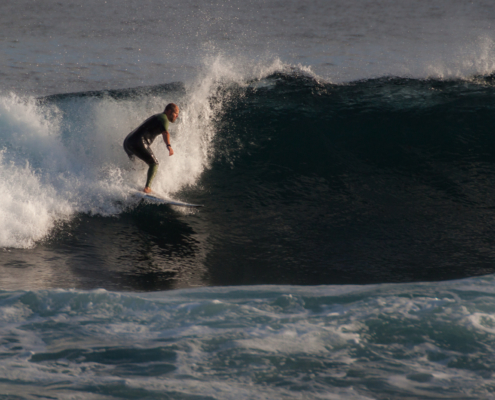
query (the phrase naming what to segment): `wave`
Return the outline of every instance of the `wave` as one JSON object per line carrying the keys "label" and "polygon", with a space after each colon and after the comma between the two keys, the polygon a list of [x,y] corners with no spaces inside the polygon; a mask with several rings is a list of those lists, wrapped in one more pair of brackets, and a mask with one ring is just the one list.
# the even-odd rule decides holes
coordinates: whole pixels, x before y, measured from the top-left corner
{"label": "wave", "polygon": [[461,80],[382,78],[335,85],[310,73],[277,64],[248,73],[228,65],[212,63],[211,71],[194,82],[107,92],[69,94],[37,99],[2,97],[2,176],[10,176],[18,186],[14,199],[1,200],[5,222],[1,245],[5,247],[30,247],[50,233],[55,225],[79,213],[108,216],[132,210],[140,205],[128,195],[131,188],[139,188],[145,173],[145,164],[132,166],[121,149],[122,138],[146,116],[160,110],[170,100],[181,105],[180,122],[172,128],[176,156],[169,160],[161,143],[155,144],[161,165],[156,181],[156,190],[206,205],[201,225],[207,237],[202,259],[209,270],[212,284],[227,284],[237,277],[228,267],[235,258],[241,267],[255,268],[250,283],[312,283],[311,272],[327,282],[353,283],[358,274],[363,282],[452,278],[492,272],[494,256],[489,240],[494,207],[494,198],[493,76],[479,76]]}

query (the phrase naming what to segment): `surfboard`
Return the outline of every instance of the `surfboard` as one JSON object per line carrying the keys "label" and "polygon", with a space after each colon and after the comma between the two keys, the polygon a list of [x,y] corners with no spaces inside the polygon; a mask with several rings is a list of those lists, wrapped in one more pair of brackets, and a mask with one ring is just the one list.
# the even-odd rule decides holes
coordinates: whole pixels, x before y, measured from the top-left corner
{"label": "surfboard", "polygon": [[202,205],[194,204],[182,202],[170,199],[160,195],[154,192],[148,194],[141,191],[135,190],[137,191],[133,191],[133,194],[147,201],[157,204],[165,204],[174,206],[194,208],[199,208],[204,206]]}

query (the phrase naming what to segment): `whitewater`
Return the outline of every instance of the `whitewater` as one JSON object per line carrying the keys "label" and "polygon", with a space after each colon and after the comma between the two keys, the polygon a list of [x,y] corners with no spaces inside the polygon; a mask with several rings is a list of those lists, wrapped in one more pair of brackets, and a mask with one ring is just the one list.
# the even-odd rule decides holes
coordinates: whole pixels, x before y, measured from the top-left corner
{"label": "whitewater", "polygon": [[[495,399],[494,365],[495,183],[495,33],[495,5],[486,0],[470,1],[295,1],[259,0],[217,2],[109,1],[20,1],[4,1],[0,18],[0,399]],[[199,211],[149,204],[131,194],[144,183],[147,165],[129,161],[121,146],[126,134],[172,101],[180,106],[179,120],[170,126],[174,156],[169,158],[163,141],[152,144],[161,165],[152,189],[178,200],[206,205]]]}

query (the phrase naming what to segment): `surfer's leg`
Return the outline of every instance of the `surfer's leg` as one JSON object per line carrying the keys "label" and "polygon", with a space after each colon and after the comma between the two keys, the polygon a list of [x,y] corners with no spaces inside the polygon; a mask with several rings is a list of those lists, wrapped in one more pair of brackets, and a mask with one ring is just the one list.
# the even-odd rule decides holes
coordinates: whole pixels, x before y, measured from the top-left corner
{"label": "surfer's leg", "polygon": [[149,147],[145,147],[136,155],[144,161],[149,165],[149,167],[147,175],[147,179],[144,191],[147,193],[151,192],[151,183],[155,176],[158,169],[159,164],[156,158],[153,153]]}
{"label": "surfer's leg", "polygon": [[143,141],[135,141],[137,142],[128,143],[128,147],[131,151],[133,155],[134,155],[149,165],[155,164],[158,165],[159,163],[152,151]]}
{"label": "surfer's leg", "polygon": [[148,188],[149,188],[151,192],[151,183],[155,176],[157,172],[158,168],[158,164],[150,164],[149,167],[147,175],[147,179],[145,189]]}
{"label": "surfer's leg", "polygon": [[147,175],[147,179],[145,189],[144,187],[144,192],[148,193],[151,192],[151,183],[157,172],[159,164],[151,149],[141,140],[140,140],[135,143],[131,143],[129,147],[133,154],[140,159],[147,163],[149,167]]}

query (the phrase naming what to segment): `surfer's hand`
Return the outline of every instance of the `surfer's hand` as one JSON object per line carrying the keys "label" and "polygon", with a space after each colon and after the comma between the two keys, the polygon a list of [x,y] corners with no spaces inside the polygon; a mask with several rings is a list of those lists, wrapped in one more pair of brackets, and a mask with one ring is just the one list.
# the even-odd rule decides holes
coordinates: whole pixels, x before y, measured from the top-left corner
{"label": "surfer's hand", "polygon": [[169,156],[172,156],[174,153],[173,149],[171,148],[173,147],[168,147],[169,152]]}

